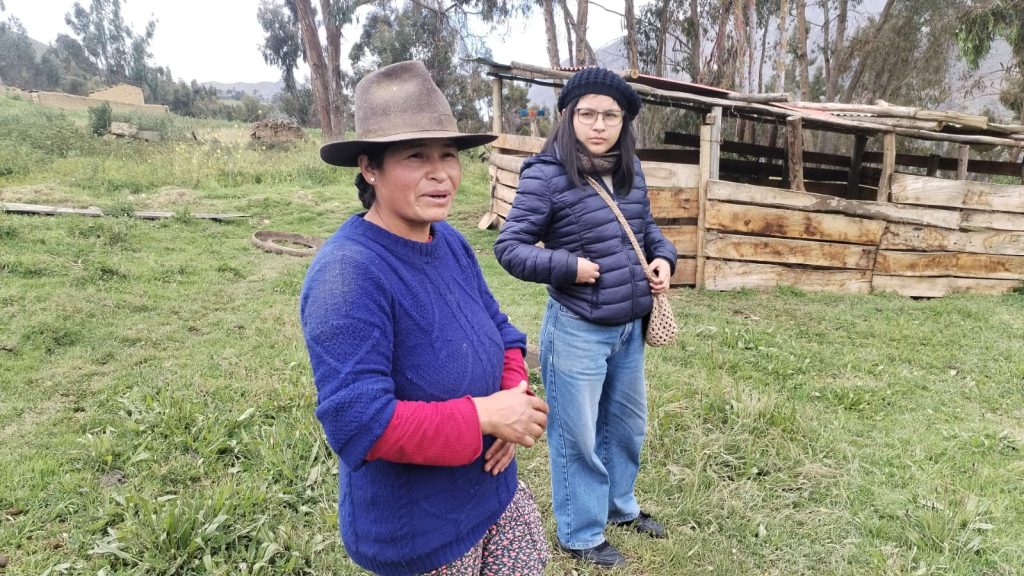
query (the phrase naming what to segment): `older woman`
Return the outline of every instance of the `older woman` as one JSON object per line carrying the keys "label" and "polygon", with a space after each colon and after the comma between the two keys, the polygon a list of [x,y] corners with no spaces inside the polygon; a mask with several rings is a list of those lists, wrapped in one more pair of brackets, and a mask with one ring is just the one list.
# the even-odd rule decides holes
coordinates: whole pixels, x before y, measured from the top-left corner
{"label": "older woman", "polygon": [[494,135],[459,133],[448,103],[420,61],[389,65],[366,76],[355,88],[356,139],[323,145],[320,157],[329,164],[359,167],[356,186],[366,212],[351,216],[321,248],[309,269],[301,295],[300,314],[318,394],[317,414],[332,450],[339,456],[339,525],[346,551],[356,563],[378,574],[512,575],[542,573],[548,550],[533,497],[516,475],[515,445],[532,446],[546,426],[547,405],[528,390],[523,359],[525,336],[510,324],[487,287],[471,246],[446,220],[461,179],[460,150],[490,142]]}
{"label": "older woman", "polygon": [[[604,538],[606,524],[626,526],[651,537],[666,537],[665,528],[639,507],[634,491],[646,427],[646,409],[642,318],[652,311],[652,294],[667,291],[677,252],[652,219],[645,180],[635,150],[632,123],[642,106],[639,96],[621,77],[606,69],[591,66],[576,73],[564,86],[557,103],[562,116],[540,153],[524,162],[516,198],[494,248],[501,265],[519,279],[547,284],[550,297],[541,326],[540,343],[542,375],[551,411],[549,437],[553,505],[560,547],[574,557],[601,566],[624,565],[626,558]],[[624,214],[656,277],[649,283],[637,255],[610,206],[598,194],[593,186],[603,187]]]}

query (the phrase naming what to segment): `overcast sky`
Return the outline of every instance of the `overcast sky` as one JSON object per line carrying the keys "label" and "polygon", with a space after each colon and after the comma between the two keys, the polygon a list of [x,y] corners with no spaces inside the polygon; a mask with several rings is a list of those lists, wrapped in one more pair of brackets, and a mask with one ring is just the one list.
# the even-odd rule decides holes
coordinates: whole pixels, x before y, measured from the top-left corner
{"label": "overcast sky", "polygon": [[[264,63],[259,51],[263,33],[255,17],[260,0],[122,0],[123,16],[133,30],[141,32],[149,20],[157,20],[156,32],[151,47],[154,64],[169,67],[175,79],[226,82],[278,81],[281,73]],[[546,65],[547,61],[542,21],[538,13],[530,25],[520,21],[511,21],[488,39],[496,61],[506,63],[512,60],[538,65]],[[51,44],[59,33],[71,34],[64,20],[76,0],[4,0],[7,12],[0,14],[0,20],[12,15],[21,20],[31,38]],[[591,4],[588,36],[595,49],[623,33],[622,19]],[[623,0],[608,0],[602,4],[621,12]],[[87,8],[90,0],[79,0]],[[345,32],[352,37],[357,32]],[[637,3],[638,9],[646,0]]]}

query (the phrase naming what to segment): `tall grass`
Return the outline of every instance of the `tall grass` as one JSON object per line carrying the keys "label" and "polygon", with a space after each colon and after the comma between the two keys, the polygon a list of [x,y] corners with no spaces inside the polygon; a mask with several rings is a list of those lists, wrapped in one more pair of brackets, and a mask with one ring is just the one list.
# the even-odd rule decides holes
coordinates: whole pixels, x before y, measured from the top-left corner
{"label": "tall grass", "polygon": [[[320,164],[313,141],[289,150],[264,150],[246,144],[244,128],[170,118],[183,137],[158,143],[105,141],[88,136],[85,119],[0,99],[0,119],[64,133],[61,144],[0,132],[0,151],[28,161],[0,176],[0,200],[177,212],[180,217],[154,222],[121,217],[30,217],[0,213],[0,554],[9,560],[3,574],[359,574],[337,539],[337,466],[312,415],[315,396],[298,322],[296,301],[308,260],[264,253],[248,243],[253,230],[265,228],[327,236],[358,207],[350,172]],[[654,575],[845,574],[1017,574],[1024,563],[1024,500],[1021,496],[1024,388],[1024,296],[961,296],[923,302],[895,297],[811,294],[789,289],[721,293],[676,289],[672,296],[682,335],[677,346],[647,353],[650,424],[637,491],[643,506],[667,524],[672,538],[653,542],[625,530],[609,529],[608,536],[631,560],[621,574]],[[473,243],[489,283],[511,318],[536,341],[545,294],[543,286],[521,283],[500,270],[490,250],[496,233],[474,228],[487,203],[486,166],[464,157],[465,178],[451,220]],[[519,454],[521,474],[536,493],[549,535],[554,538],[544,442]],[[193,211],[245,212],[244,222],[216,223],[187,217]],[[588,574],[588,570],[554,551],[549,574]]]}

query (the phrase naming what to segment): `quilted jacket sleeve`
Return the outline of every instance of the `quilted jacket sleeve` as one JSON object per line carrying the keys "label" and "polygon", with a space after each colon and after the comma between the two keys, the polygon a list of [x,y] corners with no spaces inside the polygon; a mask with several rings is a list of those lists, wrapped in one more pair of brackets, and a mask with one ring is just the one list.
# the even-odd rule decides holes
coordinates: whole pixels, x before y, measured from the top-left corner
{"label": "quilted jacket sleeve", "polygon": [[495,243],[494,250],[499,263],[512,275],[522,280],[558,286],[575,283],[577,271],[576,256],[564,249],[552,250],[536,246],[538,242],[544,240],[552,220],[555,207],[549,188],[549,181],[541,165],[531,165],[521,173],[519,188],[507,219]]}

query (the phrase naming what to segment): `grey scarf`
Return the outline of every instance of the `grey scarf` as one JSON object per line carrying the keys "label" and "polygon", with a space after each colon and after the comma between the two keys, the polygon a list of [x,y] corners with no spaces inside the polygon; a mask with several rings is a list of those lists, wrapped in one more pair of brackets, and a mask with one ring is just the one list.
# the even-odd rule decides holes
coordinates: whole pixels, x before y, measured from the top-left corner
{"label": "grey scarf", "polygon": [[601,155],[594,155],[590,153],[577,142],[576,157],[577,155],[577,166],[582,173],[590,175],[602,175],[607,174],[613,171],[621,158],[618,149]]}

